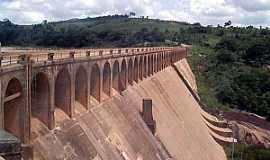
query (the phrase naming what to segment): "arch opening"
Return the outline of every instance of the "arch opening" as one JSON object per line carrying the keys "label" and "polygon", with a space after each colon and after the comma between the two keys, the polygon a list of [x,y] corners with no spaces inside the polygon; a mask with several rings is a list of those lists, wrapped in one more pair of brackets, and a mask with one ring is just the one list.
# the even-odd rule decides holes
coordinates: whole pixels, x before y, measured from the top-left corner
{"label": "arch opening", "polygon": [[129,59],[128,64],[128,81],[131,86],[133,83],[133,68],[132,59]]}
{"label": "arch opening", "polygon": [[87,82],[87,73],[84,67],[80,66],[77,70],[76,74],[75,85],[75,99],[76,103],[82,106],[86,109],[87,109],[87,85],[88,87]]}
{"label": "arch opening", "polygon": [[154,72],[154,58],[152,54],[151,56],[151,72],[152,76]]}
{"label": "arch opening", "polygon": [[157,57],[157,72],[161,71],[160,70],[160,54],[158,54]]}
{"label": "arch opening", "polygon": [[162,62],[163,66],[163,69],[165,69],[166,65],[165,52],[164,52],[163,56],[162,60],[163,58],[163,64]]}
{"label": "arch opening", "polygon": [[119,85],[120,85],[119,80],[119,65],[118,61],[115,61],[113,67],[113,87],[116,91],[120,92]]}
{"label": "arch opening", "polygon": [[4,129],[8,132],[20,139],[24,138],[23,137],[23,133],[21,131],[22,126],[21,119],[21,111],[22,107],[24,107],[23,95],[23,91],[22,86],[19,80],[15,78],[12,78],[8,83],[8,85],[5,93],[4,106]]}
{"label": "arch opening", "polygon": [[42,122],[44,124],[49,128],[50,128],[50,104],[50,100],[49,81],[47,75],[43,73],[39,73],[35,75],[31,83],[31,127],[32,125],[34,129],[36,125],[39,125],[35,123],[39,123],[35,120],[35,118]]}
{"label": "arch opening", "polygon": [[119,81],[119,87],[120,91],[124,91],[126,88],[126,62],[127,61],[123,60],[121,66],[121,71]]}
{"label": "arch opening", "polygon": [[157,57],[155,53],[154,58],[154,71],[156,74],[157,70]]}
{"label": "arch opening", "polygon": [[139,79],[142,80],[143,80],[143,57],[141,57],[139,61]]}
{"label": "arch opening", "polygon": [[138,79],[139,75],[137,74],[139,74],[138,70],[139,72],[138,67],[138,61],[137,56],[134,61],[134,71],[133,69],[134,76],[133,74],[134,81],[138,83],[139,77]]}
{"label": "arch opening", "polygon": [[70,75],[67,69],[64,68],[58,73],[55,84],[55,107],[62,110],[63,111],[70,117],[71,117],[71,80]]}
{"label": "arch opening", "polygon": [[146,79],[147,75],[147,59],[148,58],[144,57],[144,61],[143,64],[144,62],[143,71],[143,77],[145,77]]}
{"label": "arch opening", "polygon": [[108,96],[112,95],[111,94],[111,70],[110,65],[107,61],[104,66],[103,73],[103,93],[104,93]]}
{"label": "arch opening", "polygon": [[163,70],[162,69],[162,58],[160,53],[159,55],[159,71]]}
{"label": "arch opening", "polygon": [[90,95],[96,99],[96,100],[100,102],[100,70],[97,64],[96,64],[92,66],[91,76],[90,87]]}
{"label": "arch opening", "polygon": [[151,56],[148,56],[148,76],[152,75],[151,74]]}
{"label": "arch opening", "polygon": [[168,57],[166,52],[165,57],[165,69],[168,65]]}

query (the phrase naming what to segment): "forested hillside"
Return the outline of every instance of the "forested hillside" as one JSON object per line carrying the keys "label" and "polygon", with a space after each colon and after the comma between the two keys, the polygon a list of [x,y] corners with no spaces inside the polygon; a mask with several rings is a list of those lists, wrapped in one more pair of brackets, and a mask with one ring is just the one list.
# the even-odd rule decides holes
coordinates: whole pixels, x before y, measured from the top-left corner
{"label": "forested hillside", "polygon": [[270,73],[269,69],[270,61],[270,34],[268,29],[258,29],[251,27],[243,28],[230,27],[226,28],[222,27],[216,28],[210,32],[204,42],[194,45],[192,55],[190,59],[199,84],[199,92],[203,101],[208,107],[216,109],[228,109],[233,108],[255,113],[265,117],[270,118]]}
{"label": "forested hillside", "polygon": [[49,22],[45,21],[41,24],[29,25],[18,25],[14,24],[7,19],[0,22],[0,40],[3,45],[24,46],[28,46],[73,47],[110,47],[115,46],[120,47],[149,45],[147,46],[158,45],[165,42],[168,44],[173,44],[180,41],[187,42],[195,38],[185,36],[185,38],[181,35],[186,34],[188,35],[196,30],[202,27],[198,24],[190,24],[182,22],[165,21],[142,18],[129,18],[128,16],[120,15],[116,15],[112,16],[109,16],[93,18],[79,19],[75,19],[59,22]]}

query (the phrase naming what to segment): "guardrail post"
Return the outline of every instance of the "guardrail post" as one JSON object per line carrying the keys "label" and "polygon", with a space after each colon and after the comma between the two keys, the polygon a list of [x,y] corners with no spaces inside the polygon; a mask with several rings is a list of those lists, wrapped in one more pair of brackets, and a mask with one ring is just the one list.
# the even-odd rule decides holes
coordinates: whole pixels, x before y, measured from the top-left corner
{"label": "guardrail post", "polygon": [[0,59],[0,68],[2,66],[3,56],[1,54]]}
{"label": "guardrail post", "polygon": [[74,59],[75,51],[72,51],[68,54],[70,54],[70,58],[73,59]]}
{"label": "guardrail post", "polygon": [[110,55],[113,55],[113,50],[110,50]]}
{"label": "guardrail post", "polygon": [[128,49],[127,50],[126,48],[125,53],[128,53]]}
{"label": "guardrail post", "polygon": [[19,56],[18,63],[23,64],[29,62],[30,62],[30,55],[24,54],[23,54]]}
{"label": "guardrail post", "polygon": [[90,51],[86,51],[86,56],[89,57],[91,56],[91,52]]}
{"label": "guardrail post", "polygon": [[121,54],[121,50],[119,48],[118,53],[119,54]]}
{"label": "guardrail post", "polygon": [[48,53],[48,61],[53,61],[54,57],[54,53]]}
{"label": "guardrail post", "polygon": [[103,56],[103,51],[99,51],[99,56]]}

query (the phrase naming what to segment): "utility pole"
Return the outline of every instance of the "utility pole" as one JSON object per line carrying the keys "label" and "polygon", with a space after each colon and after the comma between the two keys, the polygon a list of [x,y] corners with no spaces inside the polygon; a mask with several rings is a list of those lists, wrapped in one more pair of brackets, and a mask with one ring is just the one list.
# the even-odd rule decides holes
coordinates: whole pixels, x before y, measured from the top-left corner
{"label": "utility pole", "polygon": [[234,151],[235,147],[234,142],[234,138],[233,138],[232,151],[232,160],[234,160]]}

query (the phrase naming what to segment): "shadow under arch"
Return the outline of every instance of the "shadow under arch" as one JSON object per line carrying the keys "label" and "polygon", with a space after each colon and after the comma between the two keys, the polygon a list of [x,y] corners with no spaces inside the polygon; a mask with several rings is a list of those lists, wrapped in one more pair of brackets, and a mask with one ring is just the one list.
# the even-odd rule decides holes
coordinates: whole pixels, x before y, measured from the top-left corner
{"label": "shadow under arch", "polygon": [[138,64],[138,59],[139,58],[135,57],[133,68],[133,74],[134,72],[133,79],[134,81],[138,83],[138,78],[139,80],[138,76],[139,78],[139,74],[138,70],[139,72],[138,67],[139,69]]}
{"label": "shadow under arch", "polygon": [[128,81],[131,86],[133,83],[133,63],[131,57],[128,62]]}
{"label": "shadow under arch", "polygon": [[75,79],[75,101],[79,103],[81,105],[86,109],[87,109],[87,87],[88,89],[87,73],[86,69],[82,66],[79,66],[79,67],[76,72]]}
{"label": "shadow under arch", "polygon": [[121,69],[119,81],[119,88],[121,92],[125,90],[126,88],[127,73],[126,65],[126,61],[127,60],[123,59],[121,65]]}
{"label": "shadow under arch", "polygon": [[8,132],[20,139],[22,140],[23,136],[22,130],[21,115],[22,110],[24,106],[23,95],[23,91],[22,86],[19,80],[15,78],[12,78],[8,83],[8,84],[7,88],[5,92],[4,107],[4,129]]}
{"label": "shadow under arch", "polygon": [[143,66],[143,77],[146,78],[148,74],[147,70],[148,71],[147,69],[148,68],[147,65],[148,67],[147,63],[147,58],[145,55],[144,57],[143,60],[144,58],[143,63],[144,63]]}
{"label": "shadow under arch", "polygon": [[101,99],[100,90],[100,69],[98,65],[96,64],[95,63],[92,67],[91,71],[90,86],[90,95],[95,98],[99,103]]}
{"label": "shadow under arch", "polygon": [[150,54],[148,57],[148,76],[150,76],[152,71],[152,60]]}
{"label": "shadow under arch", "polygon": [[104,66],[103,73],[103,93],[104,93],[108,96],[112,95],[111,94],[111,68],[109,63],[107,61]]}
{"label": "shadow under arch", "polygon": [[152,53],[151,58],[151,73],[153,76],[154,72],[154,55]]}
{"label": "shadow under arch", "polygon": [[120,92],[119,85],[119,62],[117,60],[114,62],[113,69],[113,87],[116,91]]}
{"label": "shadow under arch", "polygon": [[55,107],[60,109],[66,113],[70,118],[71,116],[71,78],[69,73],[67,69],[65,68],[63,68],[58,74],[55,83],[55,93],[54,97],[55,101]]}
{"label": "shadow under arch", "polygon": [[140,57],[139,60],[139,79],[142,80],[143,80],[143,57]]}
{"label": "shadow under arch", "polygon": [[50,86],[47,74],[40,72],[33,77],[31,84],[31,125],[32,123],[32,117],[34,117],[41,121],[44,124],[50,129],[52,129],[50,125]]}

